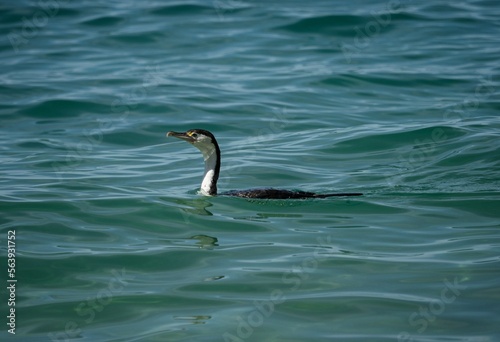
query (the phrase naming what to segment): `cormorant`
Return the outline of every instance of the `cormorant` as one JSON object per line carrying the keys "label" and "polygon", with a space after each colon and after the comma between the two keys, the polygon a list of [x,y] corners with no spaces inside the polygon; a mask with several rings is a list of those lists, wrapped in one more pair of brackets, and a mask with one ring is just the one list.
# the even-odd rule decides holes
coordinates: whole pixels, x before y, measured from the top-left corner
{"label": "cormorant", "polygon": [[[167,137],[172,136],[188,142],[200,150],[203,155],[205,163],[205,168],[204,177],[201,186],[200,192],[204,195],[209,196],[213,196],[217,195],[217,182],[219,175],[221,163],[221,154],[219,146],[213,134],[207,130],[199,129],[192,129],[185,132],[176,132],[170,131],[166,133]],[[316,198],[322,198],[336,196],[359,196],[363,193],[345,193],[319,194],[311,192],[286,190],[270,188],[262,189],[235,190],[222,193],[221,195],[249,198],[270,199],[293,199]]]}

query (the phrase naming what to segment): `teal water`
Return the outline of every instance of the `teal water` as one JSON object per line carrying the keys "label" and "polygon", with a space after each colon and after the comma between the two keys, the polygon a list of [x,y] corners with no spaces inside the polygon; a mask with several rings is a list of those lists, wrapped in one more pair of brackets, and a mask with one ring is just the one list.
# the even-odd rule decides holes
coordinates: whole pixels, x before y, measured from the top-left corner
{"label": "teal water", "polygon": [[[0,164],[1,340],[10,341],[500,341],[500,115],[500,6],[496,1],[474,0],[458,2],[375,1],[347,2],[319,0],[309,3],[298,1],[145,1],[133,4],[115,2],[23,1],[1,5]],[[272,187],[320,192],[364,192],[364,197],[290,201],[198,196],[203,168],[202,154],[186,143],[164,136],[168,130],[182,131],[192,128],[207,128],[217,136],[224,156],[219,190]],[[9,333],[8,246],[9,231],[15,231],[15,335]]]}

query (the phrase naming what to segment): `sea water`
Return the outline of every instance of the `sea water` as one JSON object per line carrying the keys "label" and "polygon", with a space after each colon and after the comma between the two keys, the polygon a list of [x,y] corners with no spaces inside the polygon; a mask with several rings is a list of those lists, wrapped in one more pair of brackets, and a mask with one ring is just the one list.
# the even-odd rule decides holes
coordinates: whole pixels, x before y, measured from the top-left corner
{"label": "sea water", "polygon": [[[20,1],[1,4],[0,165],[1,337],[3,341],[500,341],[500,298],[500,127],[499,108],[500,4],[496,1],[293,1],[145,1],[134,3],[115,1]],[[203,160],[199,151],[184,142],[164,136],[168,130],[183,131],[193,128],[208,129],[216,135],[223,153],[219,190],[271,187],[318,192],[364,192],[363,197],[308,200],[251,200],[227,197],[204,197],[197,194],[203,173]]]}

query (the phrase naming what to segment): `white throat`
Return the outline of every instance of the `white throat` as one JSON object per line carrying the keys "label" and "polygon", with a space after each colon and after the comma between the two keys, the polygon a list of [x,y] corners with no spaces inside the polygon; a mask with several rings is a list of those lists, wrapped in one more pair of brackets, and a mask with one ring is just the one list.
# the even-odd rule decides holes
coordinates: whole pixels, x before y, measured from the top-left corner
{"label": "white throat", "polygon": [[205,168],[204,177],[201,185],[200,192],[204,195],[209,196],[214,195],[214,187],[216,192],[217,191],[216,187],[215,172],[217,161],[217,154],[214,146],[212,145],[209,146],[203,145],[196,146],[202,153],[204,158],[205,164]]}

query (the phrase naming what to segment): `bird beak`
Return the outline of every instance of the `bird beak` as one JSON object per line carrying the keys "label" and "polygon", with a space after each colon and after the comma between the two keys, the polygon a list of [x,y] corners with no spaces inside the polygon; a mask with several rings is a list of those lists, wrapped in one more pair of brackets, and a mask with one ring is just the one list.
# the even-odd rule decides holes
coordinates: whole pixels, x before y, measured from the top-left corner
{"label": "bird beak", "polygon": [[192,143],[196,140],[194,138],[186,134],[186,132],[178,132],[170,131],[166,133],[166,137],[172,136],[179,139],[186,141],[190,143]]}

